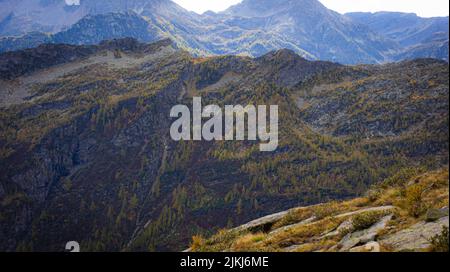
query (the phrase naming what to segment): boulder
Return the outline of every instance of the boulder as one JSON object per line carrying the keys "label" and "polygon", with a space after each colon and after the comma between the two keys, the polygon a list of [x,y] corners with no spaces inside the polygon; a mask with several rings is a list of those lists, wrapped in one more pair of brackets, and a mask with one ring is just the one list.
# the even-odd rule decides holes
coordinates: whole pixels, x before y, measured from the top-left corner
{"label": "boulder", "polygon": [[428,222],[433,222],[439,220],[439,219],[449,215],[449,210],[447,206],[446,208],[440,209],[430,209],[427,211],[425,221]]}

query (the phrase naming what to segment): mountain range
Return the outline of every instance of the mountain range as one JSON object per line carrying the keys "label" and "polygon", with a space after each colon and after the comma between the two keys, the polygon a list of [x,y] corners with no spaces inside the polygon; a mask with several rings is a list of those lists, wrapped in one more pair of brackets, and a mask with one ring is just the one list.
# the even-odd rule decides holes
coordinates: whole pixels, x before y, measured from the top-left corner
{"label": "mountain range", "polygon": [[[288,49],[273,51],[259,57],[231,56],[195,57],[168,39],[146,44],[128,38],[105,41],[95,45],[44,44],[34,48],[0,54],[0,251],[63,251],[66,241],[79,241],[82,251],[174,251],[187,249],[193,235],[209,236],[221,228],[232,228],[256,218],[295,207],[351,198],[360,196],[375,184],[404,172],[431,171],[448,167],[448,143],[449,83],[447,62],[434,59],[419,59],[390,64],[349,66],[323,61],[309,61]],[[275,152],[259,152],[259,143],[252,141],[217,142],[176,142],[170,138],[170,109],[176,104],[191,105],[193,96],[201,96],[204,105],[279,105],[279,146]]]}
{"label": "mountain range", "polygon": [[81,0],[79,5],[67,5],[64,0],[2,0],[0,4],[0,52],[29,48],[45,43],[94,44],[106,39],[130,37],[146,42],[169,38],[176,42],[177,46],[187,50],[196,55],[214,55],[239,54],[257,57],[274,50],[285,48],[290,49],[310,60],[327,60],[346,64],[369,63],[381,63],[421,57],[429,57],[448,60],[448,18],[420,18],[413,14],[395,13],[355,13],[343,15],[328,9],[317,0],[246,0],[220,13],[208,12],[201,15],[187,11],[170,0]]}
{"label": "mountain range", "polygon": [[[64,251],[67,241],[78,241],[82,251],[180,251],[189,247],[193,251],[363,251],[375,242],[385,251],[417,250],[439,248],[430,241],[440,235],[442,227],[448,226],[449,103],[448,18],[421,18],[413,14],[395,13],[336,13],[315,0],[246,0],[220,13],[208,12],[200,15],[186,10],[169,0],[80,0],[78,5],[69,5],[63,0],[0,0],[0,202],[0,251]],[[257,141],[175,141],[170,137],[171,109],[176,105],[192,106],[193,97],[201,97],[203,105],[279,105],[279,145],[274,152],[261,152]]]}

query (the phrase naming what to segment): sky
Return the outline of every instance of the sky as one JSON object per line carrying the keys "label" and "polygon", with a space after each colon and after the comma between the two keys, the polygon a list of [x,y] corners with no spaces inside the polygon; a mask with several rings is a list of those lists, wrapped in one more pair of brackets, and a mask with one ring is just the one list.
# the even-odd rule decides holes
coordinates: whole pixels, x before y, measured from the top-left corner
{"label": "sky", "polygon": [[81,0],[65,0],[65,2],[69,5],[79,5],[80,1]]}
{"label": "sky", "polygon": [[[342,13],[358,11],[368,11],[372,12],[381,11],[391,11],[410,12],[415,13],[422,17],[447,16],[449,15],[449,5],[448,0],[320,0],[325,6],[331,9]],[[187,9],[198,13],[202,13],[208,10],[218,11],[222,11],[234,4],[241,2],[241,0],[173,0],[177,3]]]}

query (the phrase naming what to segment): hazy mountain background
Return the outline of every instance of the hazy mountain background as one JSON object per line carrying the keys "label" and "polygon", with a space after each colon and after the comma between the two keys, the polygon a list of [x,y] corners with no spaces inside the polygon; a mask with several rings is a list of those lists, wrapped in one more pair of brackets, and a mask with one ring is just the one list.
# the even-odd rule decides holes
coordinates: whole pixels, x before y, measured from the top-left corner
{"label": "hazy mountain background", "polygon": [[413,14],[393,13],[355,13],[342,15],[328,9],[316,0],[246,0],[218,14],[210,12],[200,15],[189,12],[170,0],[81,0],[79,5],[67,5],[64,0],[1,0],[0,7],[0,52],[32,47],[42,43],[94,44],[102,39],[132,37],[144,42],[153,41],[163,38],[170,38],[176,42],[178,46],[198,55],[243,54],[253,56],[260,56],[272,50],[288,48],[309,59],[327,60],[350,64],[361,63],[377,63],[422,57],[430,57],[448,60],[448,18],[420,18]]}
{"label": "hazy mountain background", "polygon": [[448,27],[448,17],[426,18],[421,18],[414,14],[390,12],[380,12],[376,13],[351,13],[345,14],[350,18],[359,23],[366,25],[371,29],[396,42],[405,50],[393,58],[398,60],[407,58],[408,59],[427,56],[442,59],[448,59],[449,36]]}

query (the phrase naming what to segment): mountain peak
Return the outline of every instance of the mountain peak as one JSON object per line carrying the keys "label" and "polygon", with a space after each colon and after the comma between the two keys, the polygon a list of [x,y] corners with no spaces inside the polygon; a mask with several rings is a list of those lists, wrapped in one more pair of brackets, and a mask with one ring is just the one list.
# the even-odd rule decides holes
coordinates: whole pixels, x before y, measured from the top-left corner
{"label": "mountain peak", "polygon": [[258,58],[259,60],[270,61],[293,61],[291,60],[300,61],[307,61],[307,60],[303,58],[292,50],[288,49],[278,49],[280,50],[275,50],[268,53]]}

